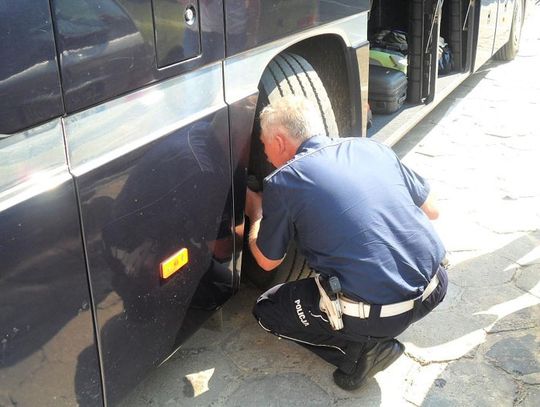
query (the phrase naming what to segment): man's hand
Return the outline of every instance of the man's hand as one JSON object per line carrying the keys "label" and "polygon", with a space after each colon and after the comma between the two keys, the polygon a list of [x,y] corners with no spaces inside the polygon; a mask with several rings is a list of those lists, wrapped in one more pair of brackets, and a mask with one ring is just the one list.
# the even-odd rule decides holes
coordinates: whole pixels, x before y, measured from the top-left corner
{"label": "man's hand", "polygon": [[430,220],[434,220],[438,218],[439,216],[439,212],[436,200],[433,195],[434,194],[430,193],[421,208]]}
{"label": "man's hand", "polygon": [[259,249],[256,242],[258,235],[263,214],[262,209],[262,194],[254,192],[248,188],[246,192],[246,199],[245,214],[249,217],[251,225],[248,240],[251,253],[260,267],[267,271],[271,271],[281,264],[284,259],[276,260],[268,259]]}
{"label": "man's hand", "polygon": [[245,214],[249,217],[251,222],[253,223],[258,220],[262,218],[262,193],[257,193],[252,191],[248,188],[246,192],[246,201]]}

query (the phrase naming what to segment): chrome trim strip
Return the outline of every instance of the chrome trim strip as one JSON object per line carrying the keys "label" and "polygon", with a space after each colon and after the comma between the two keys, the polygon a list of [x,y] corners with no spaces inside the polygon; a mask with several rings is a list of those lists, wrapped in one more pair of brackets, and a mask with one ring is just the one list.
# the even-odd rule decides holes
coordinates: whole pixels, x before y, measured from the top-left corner
{"label": "chrome trim strip", "polygon": [[192,72],[159,83],[70,116],[64,119],[65,131],[70,167],[73,174],[79,176],[139,147],[162,137],[225,106],[223,98],[222,63],[216,63]]}
{"label": "chrome trim strip", "polygon": [[324,34],[337,34],[344,40],[346,45],[354,48],[367,41],[367,35],[368,11],[302,32],[287,37],[228,58],[224,62],[225,99],[227,103],[231,104],[257,92],[258,84],[264,70],[270,61],[279,53],[301,40]]}
{"label": "chrome trim strip", "polygon": [[66,161],[62,128],[60,119],[55,119],[47,123],[15,134],[0,140],[0,212],[34,196],[56,187],[70,178]]}

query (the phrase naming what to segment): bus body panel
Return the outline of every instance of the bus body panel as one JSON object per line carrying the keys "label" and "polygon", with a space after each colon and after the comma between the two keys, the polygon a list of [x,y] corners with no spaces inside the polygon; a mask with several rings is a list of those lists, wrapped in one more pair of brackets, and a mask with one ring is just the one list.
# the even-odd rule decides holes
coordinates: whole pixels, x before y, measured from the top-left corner
{"label": "bus body panel", "polygon": [[[82,223],[88,261],[88,268],[94,301],[106,396],[110,403],[115,404],[139,381],[150,368],[159,364],[214,311],[236,291],[239,282],[233,270],[233,213],[231,168],[227,108],[223,101],[221,64],[214,64],[192,73],[168,80],[66,118],[65,129],[71,170],[75,175],[81,206]],[[169,278],[161,278],[161,263],[183,249],[188,251],[188,262]]]}
{"label": "bus body panel", "polygon": [[496,31],[497,21],[498,0],[481,0],[479,4],[480,10],[477,31],[477,41],[476,54],[474,64],[474,72],[489,59],[493,55],[494,49],[494,39]]}
{"label": "bus body panel", "polygon": [[510,32],[512,24],[513,13],[516,0],[499,0],[499,5],[497,18],[497,22],[496,35],[494,41],[494,52],[498,50],[507,43],[510,37]]}
{"label": "bus body panel", "polygon": [[101,404],[101,389],[97,347],[94,338],[91,302],[81,239],[78,208],[73,180],[67,169],[60,119],[0,140],[0,226],[0,353],[0,405],[8,400],[15,405],[57,406],[59,400],[68,405],[73,405],[88,399],[94,404]]}
{"label": "bus body panel", "polygon": [[[152,14],[165,14],[170,9],[173,17],[184,12],[185,3],[168,0],[67,0],[51,0],[55,22],[66,112],[78,111],[153,83],[188,72],[224,58],[223,4],[220,0],[198,2],[204,6],[196,15],[199,31],[187,30],[176,39],[159,27],[169,27],[176,23],[176,32],[183,33],[184,19],[170,20],[154,19]],[[200,40],[199,54],[185,60],[178,59],[178,50],[183,48],[183,41],[188,41],[192,50]],[[158,66],[158,55],[167,61],[167,66]],[[158,42],[157,54],[155,38]]]}
{"label": "bus body panel", "polygon": [[346,0],[330,1],[320,0],[316,1],[308,0],[291,1],[285,0],[259,0],[247,2],[243,0],[225,0],[225,7],[227,51],[227,57],[268,43],[308,29],[369,10],[370,0]]}
{"label": "bus body panel", "polygon": [[46,121],[61,114],[63,110],[52,23],[48,0],[22,0],[11,2],[0,2],[0,47],[2,54],[2,59],[0,65],[0,134],[12,134],[24,129]]}

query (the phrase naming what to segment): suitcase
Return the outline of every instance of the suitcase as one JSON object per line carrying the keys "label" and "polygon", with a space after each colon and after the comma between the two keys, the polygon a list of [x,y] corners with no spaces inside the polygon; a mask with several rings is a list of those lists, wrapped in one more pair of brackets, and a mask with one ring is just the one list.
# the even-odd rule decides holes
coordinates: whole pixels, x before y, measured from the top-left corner
{"label": "suitcase", "polygon": [[403,72],[396,70],[374,65],[370,65],[369,70],[369,90],[368,99],[370,107],[374,113],[388,114],[397,111],[403,104],[407,95],[407,77]]}

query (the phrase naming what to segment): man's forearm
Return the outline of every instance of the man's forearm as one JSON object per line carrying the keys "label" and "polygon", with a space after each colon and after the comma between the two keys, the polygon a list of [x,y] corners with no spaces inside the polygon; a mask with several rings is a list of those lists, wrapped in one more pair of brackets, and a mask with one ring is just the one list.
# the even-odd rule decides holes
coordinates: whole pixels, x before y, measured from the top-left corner
{"label": "man's forearm", "polygon": [[259,219],[251,220],[250,218],[251,224],[248,239],[250,249],[254,254],[254,251],[258,251],[258,247],[256,246],[256,242],[260,228],[260,223],[262,218],[257,218]]}
{"label": "man's forearm", "polygon": [[421,208],[430,220],[434,220],[438,218],[439,216],[439,212],[436,201],[432,194],[433,193],[430,193]]}
{"label": "man's forearm", "polygon": [[262,218],[254,219],[256,220],[251,220],[251,225],[248,239],[249,247],[253,256],[260,267],[266,271],[270,271],[274,269],[282,263],[282,259],[278,260],[272,260],[267,258],[259,249],[256,242],[260,228],[260,225]]}

